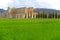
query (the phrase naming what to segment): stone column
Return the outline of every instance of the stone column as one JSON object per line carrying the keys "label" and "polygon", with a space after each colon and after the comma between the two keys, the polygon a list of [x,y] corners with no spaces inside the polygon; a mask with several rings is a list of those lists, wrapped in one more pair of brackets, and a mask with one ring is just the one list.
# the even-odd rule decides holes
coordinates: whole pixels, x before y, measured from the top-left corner
{"label": "stone column", "polygon": [[26,14],[26,18],[28,18],[28,14]]}
{"label": "stone column", "polygon": [[32,17],[33,19],[33,15],[32,13]]}
{"label": "stone column", "polygon": [[29,18],[31,18],[31,14],[29,13],[28,17],[29,15]]}
{"label": "stone column", "polygon": [[16,13],[16,17],[17,19],[17,15]]}
{"label": "stone column", "polygon": [[34,18],[36,18],[36,14],[35,13]]}
{"label": "stone column", "polygon": [[9,18],[12,18],[12,16],[13,15],[9,14]]}
{"label": "stone column", "polygon": [[18,18],[20,18],[20,14],[18,14]]}
{"label": "stone column", "polygon": [[8,18],[8,14],[10,13],[7,13],[6,16],[6,18]]}
{"label": "stone column", "polygon": [[58,12],[57,14],[57,19],[58,17]]}
{"label": "stone column", "polygon": [[22,18],[25,18],[25,14],[22,14]]}

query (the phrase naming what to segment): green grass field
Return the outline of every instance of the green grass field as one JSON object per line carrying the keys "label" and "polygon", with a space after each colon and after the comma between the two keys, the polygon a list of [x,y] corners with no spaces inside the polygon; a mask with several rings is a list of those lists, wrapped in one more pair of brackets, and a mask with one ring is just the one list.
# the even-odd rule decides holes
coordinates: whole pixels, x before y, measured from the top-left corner
{"label": "green grass field", "polygon": [[0,40],[60,40],[60,19],[15,19],[9,18],[11,19],[5,18],[0,18]]}

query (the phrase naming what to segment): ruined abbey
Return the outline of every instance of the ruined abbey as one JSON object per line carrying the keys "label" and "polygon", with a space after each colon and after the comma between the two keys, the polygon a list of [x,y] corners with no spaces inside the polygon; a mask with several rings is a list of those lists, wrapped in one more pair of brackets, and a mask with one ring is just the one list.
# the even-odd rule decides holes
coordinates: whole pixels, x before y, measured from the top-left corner
{"label": "ruined abbey", "polygon": [[33,8],[34,7],[25,8],[27,7],[17,8],[10,8],[8,7],[7,11],[4,15],[4,17],[9,18],[36,18],[36,13],[34,13]]}

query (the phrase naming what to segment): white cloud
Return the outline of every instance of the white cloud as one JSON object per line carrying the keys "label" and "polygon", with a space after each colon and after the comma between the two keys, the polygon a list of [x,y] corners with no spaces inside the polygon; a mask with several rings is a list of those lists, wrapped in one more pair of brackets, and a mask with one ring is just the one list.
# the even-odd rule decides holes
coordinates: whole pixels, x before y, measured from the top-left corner
{"label": "white cloud", "polygon": [[[49,8],[57,9],[60,10],[60,0],[35,0],[39,5],[42,5],[46,7],[46,6]],[[47,3],[47,4],[44,4],[44,2]],[[46,5],[48,4],[48,6]],[[41,4],[41,3],[42,3],[43,4]]]}
{"label": "white cloud", "polygon": [[25,6],[30,7],[28,6],[32,7],[31,6],[35,7],[48,8],[59,9],[60,11],[60,0],[0,0],[0,8],[7,8],[8,6],[13,7],[21,7]]}
{"label": "white cloud", "polygon": [[8,3],[12,3],[12,1],[10,0],[0,0],[0,8],[2,8],[6,9],[8,7]]}
{"label": "white cloud", "polygon": [[60,11],[60,0],[51,0],[50,4],[52,5],[52,8],[57,9],[59,9]]}

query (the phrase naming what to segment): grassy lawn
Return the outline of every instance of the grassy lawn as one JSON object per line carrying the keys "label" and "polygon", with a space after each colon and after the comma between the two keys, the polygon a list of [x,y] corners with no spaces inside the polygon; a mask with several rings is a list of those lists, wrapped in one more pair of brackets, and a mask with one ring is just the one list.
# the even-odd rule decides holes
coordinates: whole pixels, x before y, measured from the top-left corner
{"label": "grassy lawn", "polygon": [[4,18],[0,18],[0,40],[60,40],[60,19],[14,19],[10,18],[12,19]]}

